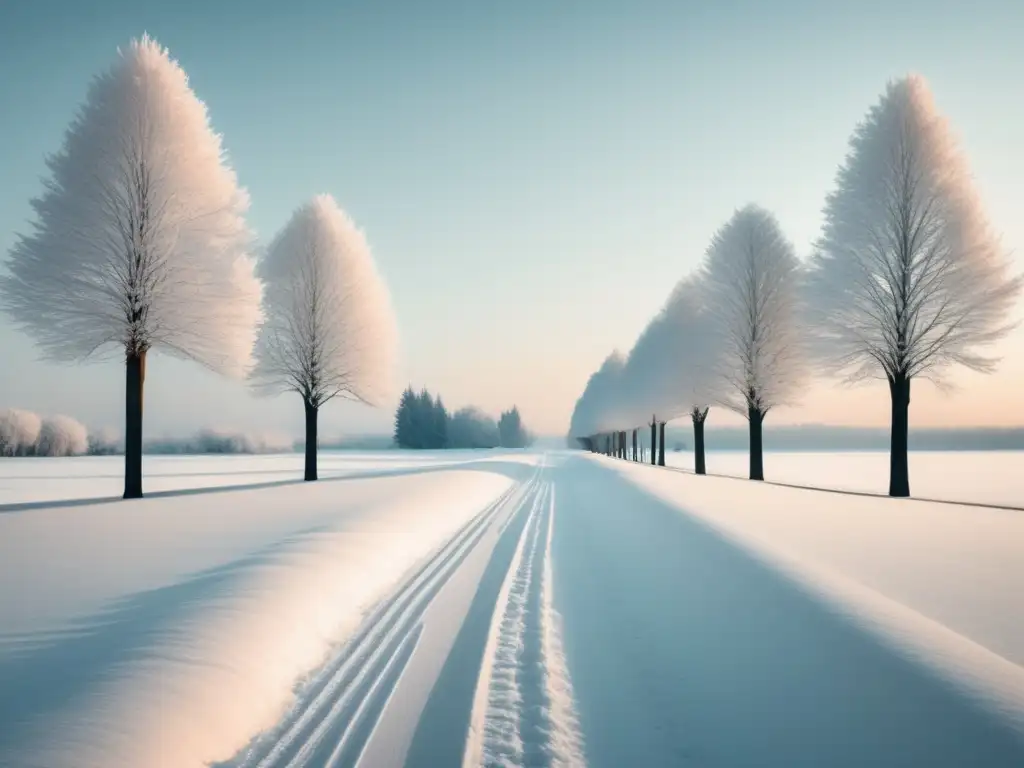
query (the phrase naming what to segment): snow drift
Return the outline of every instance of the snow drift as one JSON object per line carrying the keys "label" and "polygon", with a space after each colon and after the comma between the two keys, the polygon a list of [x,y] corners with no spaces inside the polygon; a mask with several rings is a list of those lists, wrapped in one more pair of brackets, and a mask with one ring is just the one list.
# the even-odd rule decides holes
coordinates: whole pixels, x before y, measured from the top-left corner
{"label": "snow drift", "polygon": [[899,503],[883,499],[833,494],[826,498],[812,491],[774,486],[755,486],[726,478],[704,478],[621,464],[624,473],[651,493],[724,536],[794,582],[903,657],[926,668],[967,695],[1001,721],[1009,722],[1024,740],[1024,627],[1018,619],[1020,587],[1024,582],[1024,563],[1020,556],[1024,533],[1024,518],[1014,511],[916,501]]}
{"label": "snow drift", "polygon": [[264,488],[258,490],[46,509],[0,515],[0,638],[0,759],[24,766],[199,766],[229,758],[258,732],[272,726],[287,708],[296,679],[323,661],[327,653],[406,572],[510,486],[512,477],[529,472],[526,459],[483,462],[470,469],[414,473],[386,478]]}

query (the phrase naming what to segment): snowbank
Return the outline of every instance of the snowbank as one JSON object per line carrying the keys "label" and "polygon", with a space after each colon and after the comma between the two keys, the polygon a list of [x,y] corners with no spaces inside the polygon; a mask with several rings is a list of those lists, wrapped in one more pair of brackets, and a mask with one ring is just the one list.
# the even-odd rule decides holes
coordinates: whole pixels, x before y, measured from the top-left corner
{"label": "snowbank", "polygon": [[748,551],[892,649],[897,655],[929,668],[934,675],[955,686],[1024,737],[1024,624],[1020,620],[1020,597],[1024,582],[1024,515],[1016,511],[816,492],[712,477],[704,478],[599,458],[649,492]]}
{"label": "snowbank", "polygon": [[961,508],[979,517],[943,515],[958,508],[910,501],[850,497],[689,475],[607,459],[571,458],[554,480],[558,489],[552,551],[555,595],[588,764],[593,767],[681,765],[807,768],[1024,766],[1022,669],[1012,660],[1020,581],[1020,523],[998,510]]}
{"label": "snowbank", "polygon": [[515,476],[528,474],[531,456],[522,459],[481,463],[472,468],[412,473],[383,478],[309,484],[63,508],[46,508],[0,515],[0,754],[19,765],[74,766],[198,766],[229,758],[256,733],[275,724],[290,702],[295,681],[322,661],[331,646],[357,625],[361,616],[414,566],[511,485]]}

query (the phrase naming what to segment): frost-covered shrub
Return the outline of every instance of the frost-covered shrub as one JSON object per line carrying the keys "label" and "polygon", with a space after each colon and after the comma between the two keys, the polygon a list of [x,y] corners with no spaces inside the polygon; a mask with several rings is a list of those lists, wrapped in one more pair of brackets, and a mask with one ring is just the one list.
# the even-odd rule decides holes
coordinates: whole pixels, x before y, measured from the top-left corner
{"label": "frost-covered shrub", "polygon": [[91,455],[108,455],[117,454],[123,451],[123,445],[121,437],[117,430],[109,427],[105,427],[94,431],[90,431],[88,437],[88,453]]}
{"label": "frost-covered shrub", "polygon": [[35,454],[39,456],[68,456],[87,453],[89,445],[87,428],[76,420],[66,416],[57,415],[43,418],[35,448]]}
{"label": "frost-covered shrub", "polygon": [[233,433],[214,429],[202,429],[192,440],[186,441],[190,453],[256,454],[289,451],[293,450],[293,442],[262,434]]}
{"label": "frost-covered shrub", "polygon": [[294,443],[290,438],[267,434],[246,434],[211,428],[204,428],[191,437],[181,438],[164,438],[147,442],[144,452],[158,454],[256,454],[290,452],[294,451]]}
{"label": "frost-covered shrub", "polygon": [[34,452],[40,433],[42,422],[39,416],[33,412],[16,409],[5,409],[0,411],[0,456],[23,456]]}

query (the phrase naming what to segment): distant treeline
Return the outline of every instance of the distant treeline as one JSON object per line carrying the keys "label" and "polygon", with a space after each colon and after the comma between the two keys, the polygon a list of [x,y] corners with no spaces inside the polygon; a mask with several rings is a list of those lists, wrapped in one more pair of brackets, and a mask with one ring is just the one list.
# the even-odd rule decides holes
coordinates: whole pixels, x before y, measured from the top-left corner
{"label": "distant treeline", "polygon": [[[107,455],[124,454],[123,440],[116,430],[110,429],[91,430],[75,419],[61,415],[41,416],[31,411],[16,409],[0,409],[0,457],[51,457],[85,455]],[[149,454],[249,454],[290,452],[296,450],[296,444],[290,438],[257,434],[247,434],[214,429],[203,429],[188,437],[165,437],[148,440],[144,443],[143,452]]]}
{"label": "distant treeline", "polygon": [[297,444],[292,439],[273,435],[240,433],[213,429],[203,429],[188,438],[168,437],[147,440],[143,446],[143,454],[206,454],[261,454],[294,452]]}
{"label": "distant treeline", "polygon": [[[764,432],[764,446],[766,450],[781,451],[884,451],[889,449],[889,432],[887,428],[840,427],[817,425],[785,426],[771,427],[765,423]],[[939,428],[911,429],[909,435],[909,449],[917,451],[996,450],[1024,450],[1024,427],[1006,428]],[[747,450],[749,437],[746,426],[710,428],[706,428],[706,445],[708,450]],[[692,440],[692,433],[689,427],[669,425],[666,429],[667,448],[687,450]]]}
{"label": "distant treeline", "polygon": [[394,444],[400,448],[419,449],[483,449],[500,447],[511,448],[523,448],[533,443],[533,437],[523,423],[517,406],[503,412],[497,421],[477,408],[468,406],[450,414],[440,396],[434,396],[425,389],[417,394],[410,387],[403,392],[395,417]]}
{"label": "distant treeline", "polygon": [[40,415],[30,411],[17,409],[1,409],[0,414],[0,456],[13,457],[37,456],[46,457],[112,453],[117,451],[118,439],[117,434],[106,430],[100,430],[92,433],[82,424],[73,418],[62,415]]}

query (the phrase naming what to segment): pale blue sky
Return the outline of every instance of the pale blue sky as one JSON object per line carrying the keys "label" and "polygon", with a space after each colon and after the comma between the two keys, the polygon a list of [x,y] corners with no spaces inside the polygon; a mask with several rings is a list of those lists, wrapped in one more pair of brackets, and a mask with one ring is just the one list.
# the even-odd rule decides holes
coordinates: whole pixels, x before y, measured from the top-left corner
{"label": "pale blue sky", "polygon": [[[587,377],[614,346],[627,349],[676,282],[697,263],[712,233],[737,207],[753,200],[772,209],[803,254],[821,226],[820,210],[852,128],[891,78],[913,70],[924,74],[964,142],[993,221],[1024,270],[1024,48],[1024,6],[1017,2],[705,2],[569,0],[488,3],[316,0],[195,2],[8,0],[0,5],[0,252],[5,253],[30,216],[29,199],[39,191],[45,153],[55,150],[93,74],[111,64],[117,47],[148,30],[187,70],[252,197],[251,225],[269,238],[299,202],[320,191],[331,192],[365,229],[394,298],[403,343],[402,380],[440,391],[451,406],[475,403],[493,412],[516,402],[535,429],[561,433]],[[303,416],[294,396],[258,401],[240,384],[218,379],[193,365],[155,358],[147,378],[147,434],[180,433],[205,425],[299,433]],[[121,425],[123,375],[118,365],[56,366],[39,363],[30,342],[0,318],[0,405],[65,412],[93,425]],[[918,389],[912,411],[913,424],[1024,423],[1024,331],[1002,346],[1007,359],[994,377],[962,376],[952,397]],[[803,407],[772,414],[782,422],[885,423],[888,408],[884,388],[852,390],[825,385],[810,391]],[[391,414],[337,404],[323,417],[327,434],[385,427]]]}

